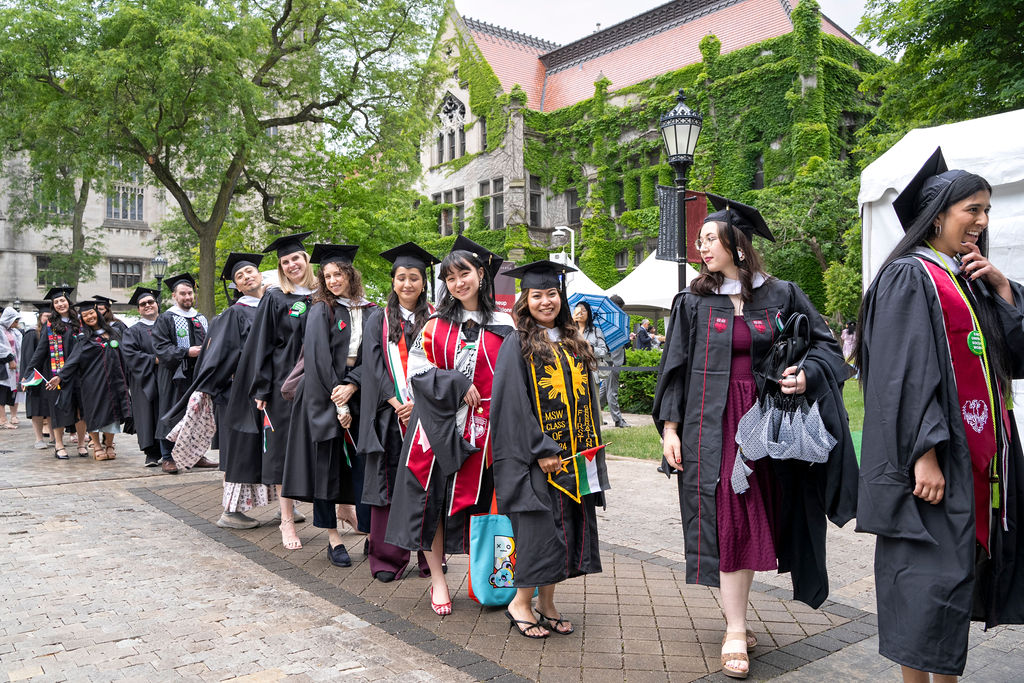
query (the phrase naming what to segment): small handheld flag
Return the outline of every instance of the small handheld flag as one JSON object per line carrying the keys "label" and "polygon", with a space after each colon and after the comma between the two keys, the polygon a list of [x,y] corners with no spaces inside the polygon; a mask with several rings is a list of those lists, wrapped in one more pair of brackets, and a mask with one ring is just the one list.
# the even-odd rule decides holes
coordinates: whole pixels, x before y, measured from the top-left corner
{"label": "small handheld flag", "polygon": [[21,384],[23,388],[38,386],[46,382],[45,378],[40,374],[38,370],[33,370],[33,374],[31,378],[22,379]]}
{"label": "small handheld flag", "polygon": [[263,449],[265,453],[267,449],[267,434],[266,430],[275,431],[266,408],[264,408],[262,412],[264,417],[263,422],[264,435],[263,444]]}

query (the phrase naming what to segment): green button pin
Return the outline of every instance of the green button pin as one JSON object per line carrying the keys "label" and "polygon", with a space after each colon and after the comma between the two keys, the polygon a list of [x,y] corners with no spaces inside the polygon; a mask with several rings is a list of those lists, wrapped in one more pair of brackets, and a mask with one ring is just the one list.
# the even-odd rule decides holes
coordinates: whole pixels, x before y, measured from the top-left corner
{"label": "green button pin", "polygon": [[177,332],[177,336],[180,337],[185,337],[187,334],[187,330],[183,329],[179,329]]}
{"label": "green button pin", "polygon": [[976,330],[972,330],[967,337],[967,344],[972,353],[981,356],[984,349],[984,343],[981,334]]}

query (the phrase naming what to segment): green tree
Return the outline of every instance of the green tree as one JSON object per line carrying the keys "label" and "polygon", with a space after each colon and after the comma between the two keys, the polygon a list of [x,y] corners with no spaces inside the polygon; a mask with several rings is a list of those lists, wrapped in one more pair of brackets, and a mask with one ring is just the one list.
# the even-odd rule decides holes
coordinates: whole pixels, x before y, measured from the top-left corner
{"label": "green tree", "polygon": [[427,111],[434,64],[420,58],[430,46],[441,0],[316,0],[310,4],[281,0],[259,3],[214,0],[198,3],[182,0],[113,0],[99,5],[87,0],[26,0],[0,12],[0,92],[8,89],[3,80],[42,89],[64,105],[70,124],[91,120],[98,150],[111,150],[120,160],[139,159],[179,206],[183,219],[199,239],[199,308],[212,314],[217,238],[237,197],[250,192],[270,220],[284,203],[274,189],[300,183],[299,169],[321,140],[360,153],[380,140],[381,124],[396,111]]}
{"label": "green tree", "polygon": [[894,60],[888,67],[866,79],[861,90],[881,95],[880,105],[873,119],[861,134],[865,148],[872,158],[887,149],[907,131],[916,127],[939,124],[999,113],[1024,106],[1024,0],[868,0],[866,14],[857,30],[871,41],[884,46],[887,56]]}

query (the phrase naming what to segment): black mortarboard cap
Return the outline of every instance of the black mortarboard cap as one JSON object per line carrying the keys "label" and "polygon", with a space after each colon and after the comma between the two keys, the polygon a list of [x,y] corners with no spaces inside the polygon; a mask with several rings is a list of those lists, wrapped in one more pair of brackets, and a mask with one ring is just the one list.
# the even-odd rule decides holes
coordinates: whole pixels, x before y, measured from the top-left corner
{"label": "black mortarboard cap", "polygon": [[775,239],[763,217],[756,208],[715,194],[707,193],[707,197],[717,211],[709,214],[704,222],[723,222],[740,230],[750,239],[756,234],[774,243]]}
{"label": "black mortarboard cap", "polygon": [[246,266],[252,266],[258,268],[263,258],[263,254],[233,252],[228,255],[222,270],[221,279],[226,280],[232,280],[237,270]]}
{"label": "black mortarboard cap", "polygon": [[381,253],[380,256],[398,267],[417,268],[426,273],[427,268],[440,262],[438,258],[431,254],[421,247],[413,242],[408,242]]}
{"label": "black mortarboard cap", "polygon": [[95,299],[87,299],[76,303],[73,307],[80,313],[86,310],[94,309],[99,304],[105,303]]}
{"label": "black mortarboard cap", "polygon": [[145,287],[137,287],[134,291],[128,302],[131,305],[138,306],[141,298],[145,296],[151,296],[159,301],[159,290]]}
{"label": "black mortarboard cap", "polygon": [[117,302],[117,300],[101,295],[93,295],[92,299],[98,302],[106,305],[109,309],[112,304]]}
{"label": "black mortarboard cap", "polygon": [[959,177],[969,174],[965,171],[955,169],[950,171],[939,146],[933,153],[892,203],[894,209],[904,231],[908,230],[920,214]]}
{"label": "black mortarboard cap", "polygon": [[276,250],[278,258],[300,251],[304,250],[303,240],[311,235],[313,231],[306,231],[279,237],[269,244],[263,251],[263,253],[269,253]]}
{"label": "black mortarboard cap", "polygon": [[58,286],[50,289],[44,297],[44,300],[49,301],[62,296],[70,300],[70,294],[76,288],[68,286]]}
{"label": "black mortarboard cap", "polygon": [[481,260],[493,279],[504,259],[481,245],[461,235],[456,238],[451,251],[462,250],[472,253]]}
{"label": "black mortarboard cap", "polygon": [[352,264],[359,247],[356,245],[347,245],[325,244],[319,243],[314,245],[310,261],[311,263],[318,264],[322,266],[328,263],[337,263]]}
{"label": "black mortarboard cap", "polygon": [[574,267],[548,260],[540,260],[505,271],[503,274],[521,280],[521,289],[549,289],[554,288],[563,289],[564,277],[567,273],[578,271]]}
{"label": "black mortarboard cap", "polygon": [[186,272],[165,279],[165,283],[169,290],[173,293],[177,284],[184,283],[188,283],[194,290],[196,285],[195,281],[192,275]]}
{"label": "black mortarboard cap", "polygon": [[33,306],[37,311],[42,312],[48,312],[50,309],[50,301],[44,300],[33,300],[24,302],[27,305]]}

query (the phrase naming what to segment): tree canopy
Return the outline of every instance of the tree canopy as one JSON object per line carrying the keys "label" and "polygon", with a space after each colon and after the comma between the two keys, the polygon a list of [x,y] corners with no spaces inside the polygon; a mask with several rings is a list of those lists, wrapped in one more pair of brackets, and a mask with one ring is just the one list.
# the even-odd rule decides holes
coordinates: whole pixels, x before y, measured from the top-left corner
{"label": "tree canopy", "polygon": [[[317,0],[307,3],[277,0],[261,3],[212,0],[198,4],[187,0],[23,0],[0,11],[0,92],[31,92],[32,98],[4,105],[12,110],[30,105],[61,110],[69,129],[88,125],[84,142],[90,150],[148,169],[147,179],[165,188],[179,208],[184,221],[199,238],[199,308],[212,314],[217,237],[239,195],[249,194],[268,224],[281,223],[291,198],[289,191],[304,181],[304,167],[325,143],[358,157],[375,146],[388,146],[381,130],[400,121],[405,135],[418,136],[433,93],[436,65],[426,59],[441,4],[440,0]],[[23,108],[22,120],[32,113]]]}

